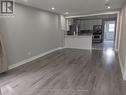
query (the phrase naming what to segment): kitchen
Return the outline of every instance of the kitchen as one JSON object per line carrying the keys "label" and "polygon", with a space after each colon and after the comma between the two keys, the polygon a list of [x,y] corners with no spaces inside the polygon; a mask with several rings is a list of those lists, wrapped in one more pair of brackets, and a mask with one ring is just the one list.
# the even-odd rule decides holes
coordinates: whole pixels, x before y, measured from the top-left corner
{"label": "kitchen", "polygon": [[[107,15],[91,16],[72,18],[66,18],[66,24],[65,41],[65,47],[69,48],[86,49],[99,49],[97,50],[107,49],[109,48],[114,49],[115,40],[116,28],[117,15],[115,14],[111,14]],[[109,40],[106,40],[107,39]]]}

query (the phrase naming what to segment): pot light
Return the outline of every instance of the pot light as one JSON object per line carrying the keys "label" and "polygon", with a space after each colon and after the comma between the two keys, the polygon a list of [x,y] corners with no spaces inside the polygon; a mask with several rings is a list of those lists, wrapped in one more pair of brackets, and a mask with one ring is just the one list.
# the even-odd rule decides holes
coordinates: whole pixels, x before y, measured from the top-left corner
{"label": "pot light", "polygon": [[50,9],[55,10],[55,8],[53,7]]}
{"label": "pot light", "polygon": [[70,14],[68,13],[70,12],[65,12],[66,15]]}
{"label": "pot light", "polygon": [[111,8],[110,4],[105,4],[106,9],[110,9]]}
{"label": "pot light", "polygon": [[107,9],[110,9],[112,7],[108,6],[107,5]]}

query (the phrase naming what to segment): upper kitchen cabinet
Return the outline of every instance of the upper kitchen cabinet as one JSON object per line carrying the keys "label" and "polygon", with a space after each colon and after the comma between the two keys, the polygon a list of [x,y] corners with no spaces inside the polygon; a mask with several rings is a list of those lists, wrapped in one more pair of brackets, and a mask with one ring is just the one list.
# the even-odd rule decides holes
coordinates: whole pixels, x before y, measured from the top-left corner
{"label": "upper kitchen cabinet", "polygon": [[67,19],[66,20],[66,30],[69,31],[70,31],[70,26],[74,24],[74,19],[73,18],[69,18]]}

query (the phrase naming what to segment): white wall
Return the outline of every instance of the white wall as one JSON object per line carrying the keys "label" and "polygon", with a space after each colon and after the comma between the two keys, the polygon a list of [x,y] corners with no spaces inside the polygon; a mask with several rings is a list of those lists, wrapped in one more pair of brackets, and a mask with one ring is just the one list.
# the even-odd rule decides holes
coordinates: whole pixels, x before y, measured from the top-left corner
{"label": "white wall", "polygon": [[124,79],[126,79],[126,3],[122,10],[120,15],[122,19],[121,22],[122,20],[121,24],[122,22],[120,29],[121,27],[120,32],[121,30],[120,44],[119,55],[120,57],[121,67]]}
{"label": "white wall", "polygon": [[[54,49],[61,46],[61,31],[59,31],[61,27],[59,23],[61,21],[59,21],[60,16],[58,15],[43,11],[34,8],[28,7],[22,5],[16,4],[16,13],[14,18],[0,18],[0,31],[2,32],[4,39],[5,47],[7,52],[8,60],[9,64],[14,64],[23,60],[25,60],[29,58],[43,53],[48,51],[49,50]],[[31,51],[31,56],[30,54]]]}

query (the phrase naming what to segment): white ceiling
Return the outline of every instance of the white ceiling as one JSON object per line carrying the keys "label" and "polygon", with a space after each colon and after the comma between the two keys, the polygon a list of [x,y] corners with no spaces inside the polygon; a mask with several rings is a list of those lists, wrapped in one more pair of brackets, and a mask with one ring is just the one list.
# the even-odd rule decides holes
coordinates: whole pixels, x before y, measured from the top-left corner
{"label": "white ceiling", "polygon": [[[122,8],[123,4],[124,4],[125,0],[109,0],[111,8],[112,9],[107,9],[105,8],[105,4],[106,0],[15,0],[16,2],[27,5],[41,9],[49,11],[53,11],[50,9],[53,7],[55,7],[55,10],[52,12],[55,12],[59,14],[65,14],[65,12],[69,12],[69,14],[68,16],[85,15],[88,14],[92,14],[102,12],[112,11],[117,10],[121,8]],[[28,2],[25,2],[26,1]]]}

